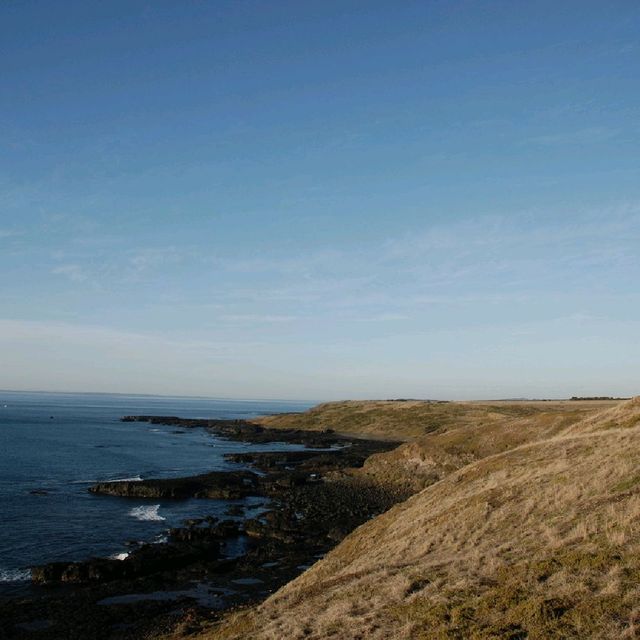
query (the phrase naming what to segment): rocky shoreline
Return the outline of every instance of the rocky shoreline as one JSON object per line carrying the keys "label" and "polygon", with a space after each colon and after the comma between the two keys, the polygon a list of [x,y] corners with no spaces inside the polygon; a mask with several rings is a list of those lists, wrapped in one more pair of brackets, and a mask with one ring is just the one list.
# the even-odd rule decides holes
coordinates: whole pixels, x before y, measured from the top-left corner
{"label": "rocky shoreline", "polygon": [[219,437],[251,443],[287,443],[307,446],[303,451],[274,451],[226,455],[228,460],[243,466],[237,470],[213,472],[190,477],[123,482],[101,482],[88,489],[93,494],[136,498],[171,499],[237,499],[256,497],[263,499],[264,511],[257,517],[247,517],[240,506],[231,507],[230,519],[200,518],[168,531],[166,543],[135,545],[125,559],[92,558],[82,562],[52,563],[32,568],[32,578],[40,593],[0,604],[1,638],[137,638],[210,618],[231,607],[259,601],[303,571],[356,527],[406,497],[349,474],[348,469],[361,466],[370,455],[395,448],[400,443],[352,438],[332,432],[270,429],[244,420],[198,420],[159,416],[125,416],[124,422],[149,422],[183,429],[204,428]]}

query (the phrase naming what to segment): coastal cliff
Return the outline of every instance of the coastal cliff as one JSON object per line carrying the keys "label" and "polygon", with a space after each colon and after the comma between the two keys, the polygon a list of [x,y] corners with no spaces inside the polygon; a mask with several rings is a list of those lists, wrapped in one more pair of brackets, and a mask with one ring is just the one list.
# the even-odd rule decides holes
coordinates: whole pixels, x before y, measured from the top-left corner
{"label": "coastal cliff", "polygon": [[[425,441],[405,445],[429,467],[441,460],[451,464],[451,471],[438,470],[439,480],[351,533],[327,556],[258,607],[230,614],[197,637],[209,640],[297,638],[335,639],[492,638],[638,638],[640,601],[636,585],[640,571],[640,486],[637,463],[640,458],[640,398],[591,410],[583,403],[580,418],[564,405],[553,420],[554,406],[520,407],[536,409],[538,426],[530,416],[514,433],[508,422],[496,431],[496,425],[476,425],[465,439],[451,431],[448,451],[442,434],[435,460],[430,463]],[[400,449],[377,458],[391,457],[393,464],[415,466],[416,462]],[[470,457],[465,465],[460,458],[464,452]]]}
{"label": "coastal cliff", "polygon": [[[41,617],[56,621],[51,630],[71,638],[90,632],[95,639],[199,637],[203,639],[358,638],[362,630],[371,638],[429,638],[434,630],[443,637],[505,637],[497,619],[484,617],[490,599],[521,592],[523,600],[504,600],[504,616],[521,637],[535,637],[540,628],[551,637],[572,637],[554,634],[553,616],[563,618],[561,628],[569,628],[579,602],[571,597],[560,615],[555,591],[535,593],[523,573],[528,554],[547,572],[575,570],[552,550],[577,551],[578,566],[590,562],[579,546],[565,549],[558,541],[578,530],[596,552],[595,565],[629,557],[617,546],[602,548],[584,515],[622,502],[632,515],[635,486],[630,461],[613,471],[617,489],[607,489],[602,479],[617,456],[633,457],[637,424],[637,402],[544,402],[442,403],[407,401],[329,403],[308,412],[241,421],[195,420],[156,416],[126,417],[126,422],[150,421],[182,429],[201,428],[241,441],[306,443],[305,450],[240,453],[226,457],[243,468],[182,478],[98,483],[90,488],[91,494],[140,499],[259,497],[266,505],[260,516],[246,516],[239,506],[234,520],[196,519],[168,532],[166,544],[133,546],[125,560],[93,559],[78,563],[52,563],[33,568],[33,581],[48,585],[76,585],[73,599],[63,595],[0,608],[0,613],[8,622]],[[145,601],[144,594],[183,593],[192,606],[173,618],[161,601]],[[633,541],[632,518],[616,522],[606,544]],[[219,590],[213,607],[184,584],[208,585],[213,578]],[[538,540],[551,539],[535,548],[526,545],[517,532],[518,522],[525,521]],[[127,612],[131,633],[99,623],[109,610],[116,621]],[[576,508],[558,487],[586,486],[592,479],[596,484],[584,494],[574,495]],[[627,615],[630,597],[622,584],[618,610]],[[606,622],[578,617],[588,629],[598,629]],[[600,452],[592,438],[606,433],[607,447]],[[121,593],[139,594],[129,604],[118,604]],[[541,608],[539,615],[522,612],[518,605]],[[375,439],[363,438],[365,425],[374,429]],[[589,580],[604,580],[596,567]],[[590,464],[600,471],[587,479]],[[559,503],[551,508],[553,486]],[[241,553],[229,554],[243,540]],[[635,570],[623,560],[620,570]],[[512,574],[521,582],[514,585],[507,579]],[[454,585],[472,584],[470,591]],[[583,502],[590,495],[596,506]],[[469,620],[460,612],[473,611]],[[26,631],[15,637],[32,638]]]}

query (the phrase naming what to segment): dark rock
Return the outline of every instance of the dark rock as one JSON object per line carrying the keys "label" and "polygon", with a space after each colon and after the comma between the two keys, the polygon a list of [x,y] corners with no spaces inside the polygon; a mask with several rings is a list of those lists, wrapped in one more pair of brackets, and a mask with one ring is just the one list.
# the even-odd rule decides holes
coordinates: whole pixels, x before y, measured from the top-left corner
{"label": "dark rock", "polygon": [[183,524],[187,527],[192,527],[197,526],[205,522],[205,518],[190,518],[192,519],[187,519],[183,521]]}
{"label": "dark rock", "polygon": [[328,446],[343,439],[338,435],[334,434],[332,430],[318,431],[305,431],[294,429],[272,429],[244,420],[196,419],[184,419],[173,416],[158,416],[142,415],[140,416],[125,416],[120,419],[124,422],[145,422],[185,428],[205,428],[219,436],[234,440],[258,443],[274,442],[297,443],[309,446]]}
{"label": "dark rock", "polygon": [[80,562],[57,562],[31,567],[33,583],[46,585],[65,583],[73,583],[78,584],[96,582],[102,583],[125,578],[130,578],[179,568],[197,560],[218,558],[220,548],[219,541],[216,537],[212,536],[205,539],[193,540],[180,540],[191,544],[171,544],[141,545],[124,560],[101,558],[93,558]]}
{"label": "dark rock", "polygon": [[238,522],[228,520],[206,527],[172,528],[169,532],[169,536],[172,541],[182,543],[207,543],[231,537],[235,537],[239,535],[240,531]]}
{"label": "dark rock", "polygon": [[[167,543],[150,545],[131,541],[130,554],[125,560],[91,559],[84,562],[52,563],[33,568],[33,581],[39,584],[78,584],[71,589],[51,589],[45,606],[23,602],[0,609],[0,618],[16,622],[47,617],[55,620],[55,637],[113,640],[113,630],[119,625],[135,624],[135,632],[126,637],[157,637],[176,623],[167,621],[176,611],[162,602],[141,602],[128,605],[97,605],[100,599],[118,594],[147,593],[214,578],[226,607],[261,599],[293,578],[373,514],[385,511],[402,497],[365,480],[357,479],[344,469],[361,466],[370,454],[394,448],[398,443],[349,439],[329,431],[273,430],[241,420],[198,420],[153,416],[127,416],[123,422],[147,422],[172,426],[179,430],[201,427],[225,438],[247,442],[281,442],[307,445],[308,450],[236,454],[226,458],[239,464],[253,465],[261,474],[248,471],[216,472],[186,478],[100,483],[90,488],[91,493],[140,498],[218,498],[241,499],[248,496],[262,496],[267,512],[246,521],[220,520],[213,516],[184,520],[184,525],[170,530]],[[240,515],[243,506],[230,504],[227,515]],[[257,587],[245,581],[249,579],[265,581]],[[156,626],[157,616],[165,616],[164,622]]]}
{"label": "dark rock", "polygon": [[240,505],[231,505],[226,509],[225,514],[231,516],[240,516],[244,515],[245,511],[245,510],[244,506]]}
{"label": "dark rock", "polygon": [[196,476],[170,479],[150,479],[139,481],[102,482],[92,486],[88,489],[91,493],[125,497],[146,498],[162,498],[181,499],[190,498],[237,499],[256,494],[259,483],[259,478],[256,474],[246,471],[235,471],[233,472],[213,472]]}

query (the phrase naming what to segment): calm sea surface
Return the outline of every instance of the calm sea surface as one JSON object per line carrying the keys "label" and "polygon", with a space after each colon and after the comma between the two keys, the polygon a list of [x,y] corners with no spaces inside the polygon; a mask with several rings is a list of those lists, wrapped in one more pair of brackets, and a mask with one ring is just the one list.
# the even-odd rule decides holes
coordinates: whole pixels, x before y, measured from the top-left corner
{"label": "calm sea surface", "polygon": [[239,468],[224,461],[223,455],[228,452],[285,448],[285,444],[255,445],[225,441],[214,437],[201,429],[192,429],[178,435],[175,428],[139,423],[121,423],[119,417],[129,414],[173,415],[198,418],[247,418],[268,413],[305,410],[310,404],[275,401],[235,401],[173,397],[78,394],[19,393],[0,391],[0,586],[5,593],[11,586],[29,579],[29,565],[58,560],[77,560],[93,556],[108,556],[126,552],[125,540],[160,540],[168,528],[190,517],[221,514],[233,501],[193,500],[180,501],[142,500],[90,495],[87,488],[96,481],[131,478],[174,477],[219,469]]}

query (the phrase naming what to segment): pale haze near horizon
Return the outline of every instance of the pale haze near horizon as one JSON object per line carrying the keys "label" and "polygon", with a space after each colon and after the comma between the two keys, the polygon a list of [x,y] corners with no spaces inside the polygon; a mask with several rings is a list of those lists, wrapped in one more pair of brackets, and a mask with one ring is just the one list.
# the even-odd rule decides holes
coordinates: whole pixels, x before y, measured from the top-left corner
{"label": "pale haze near horizon", "polygon": [[638,75],[640,7],[637,2],[452,2],[200,3],[93,2],[5,3],[0,7],[2,90],[0,180],[0,388],[314,400],[403,397],[455,399],[637,394],[640,357],[640,166],[638,162],[640,86]]}

